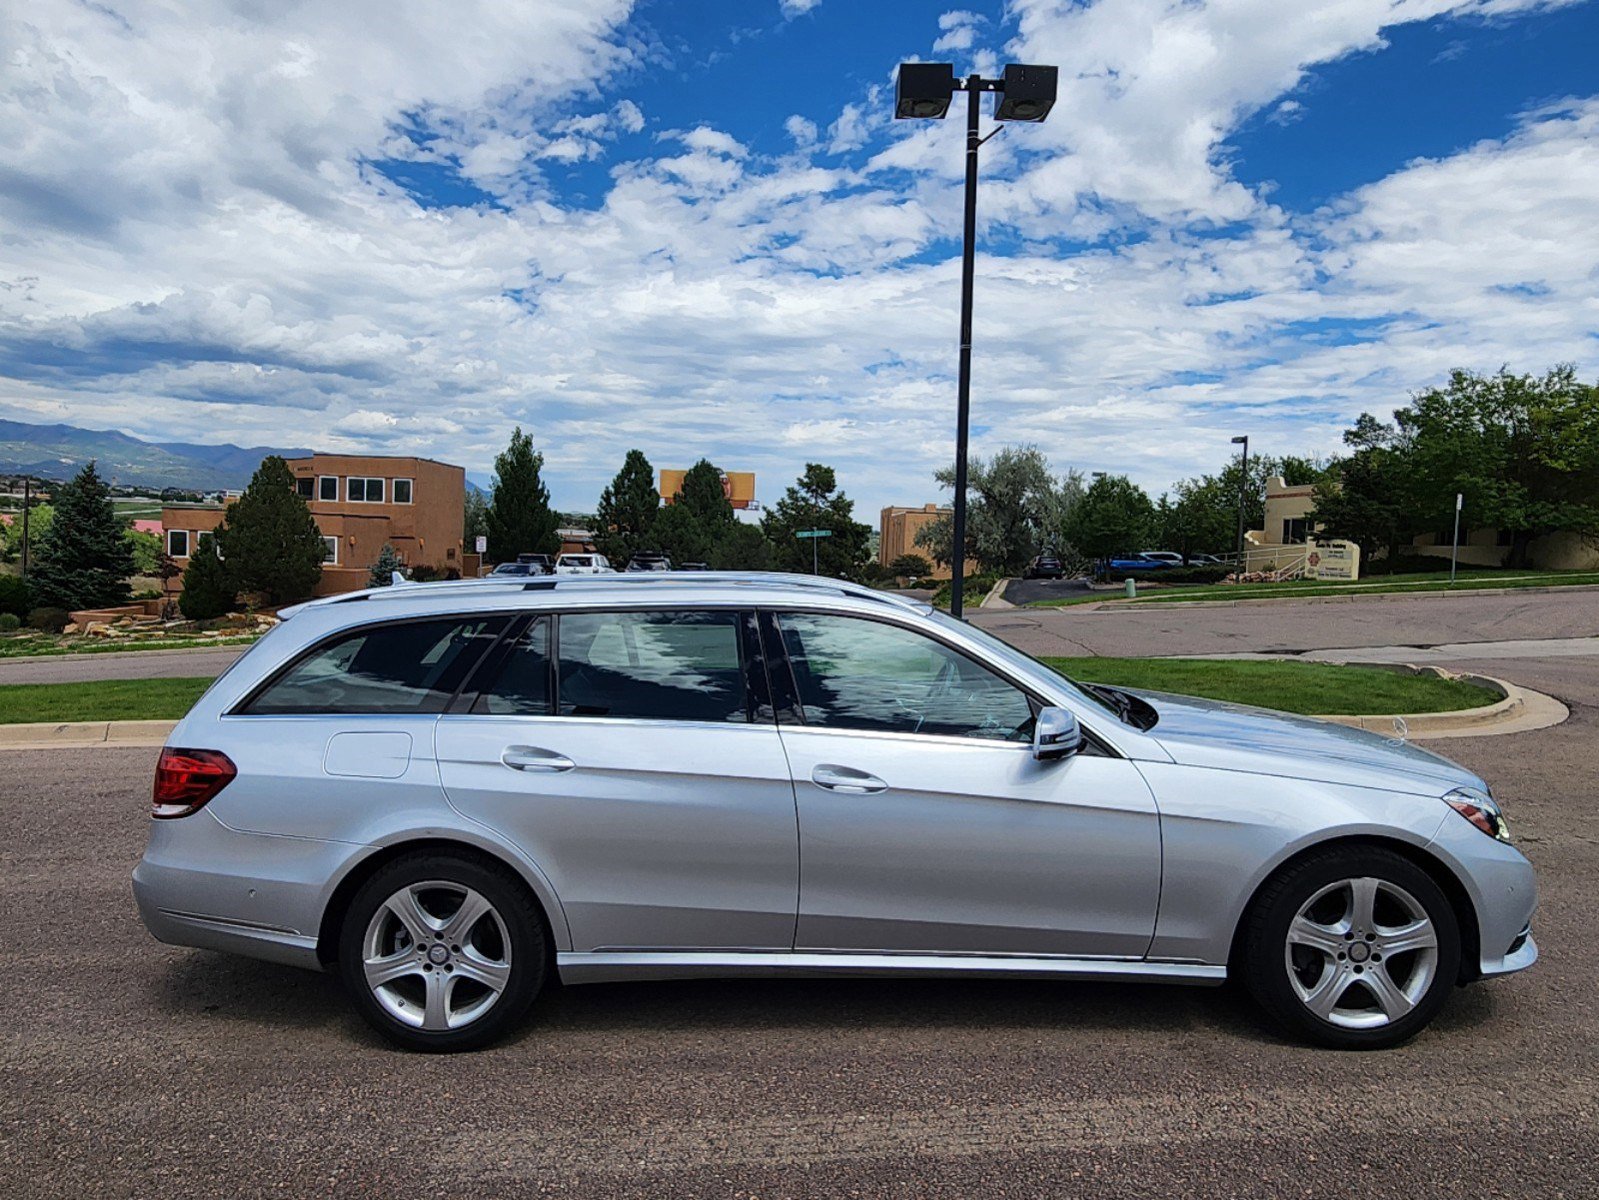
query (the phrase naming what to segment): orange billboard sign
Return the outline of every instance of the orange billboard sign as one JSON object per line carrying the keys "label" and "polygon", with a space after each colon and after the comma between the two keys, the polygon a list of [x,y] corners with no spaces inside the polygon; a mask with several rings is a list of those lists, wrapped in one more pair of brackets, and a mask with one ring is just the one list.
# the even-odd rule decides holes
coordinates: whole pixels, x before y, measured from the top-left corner
{"label": "orange billboard sign", "polygon": [[[724,494],[734,509],[748,509],[755,500],[755,476],[753,472],[722,472],[721,477]],[[685,470],[662,469],[660,473],[659,493],[664,503],[671,503],[682,488]]]}

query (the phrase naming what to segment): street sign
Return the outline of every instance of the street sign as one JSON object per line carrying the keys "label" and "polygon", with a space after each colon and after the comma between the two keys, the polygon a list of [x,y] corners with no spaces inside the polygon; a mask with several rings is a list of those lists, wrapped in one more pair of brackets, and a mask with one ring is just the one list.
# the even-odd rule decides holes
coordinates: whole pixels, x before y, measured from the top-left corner
{"label": "street sign", "polygon": [[832,536],[833,531],[829,530],[802,530],[795,533],[796,538],[823,538]]}
{"label": "street sign", "polygon": [[479,554],[485,553],[487,548],[487,540],[486,535],[477,535],[475,538],[475,552]]}

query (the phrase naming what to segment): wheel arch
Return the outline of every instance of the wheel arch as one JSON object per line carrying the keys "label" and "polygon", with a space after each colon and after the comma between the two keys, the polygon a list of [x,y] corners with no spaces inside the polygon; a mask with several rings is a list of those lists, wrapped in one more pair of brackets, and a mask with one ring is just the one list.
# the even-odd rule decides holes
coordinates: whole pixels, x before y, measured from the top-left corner
{"label": "wheel arch", "polygon": [[1333,837],[1304,847],[1276,864],[1262,876],[1240,912],[1233,932],[1228,961],[1229,976],[1237,976],[1240,967],[1246,930],[1260,897],[1270,883],[1283,873],[1308,859],[1330,851],[1364,847],[1379,848],[1398,854],[1426,873],[1439,887],[1451,905],[1461,935],[1461,957],[1458,984],[1468,983],[1479,977],[1481,969],[1480,930],[1476,908],[1466,888],[1454,871],[1442,860],[1422,847],[1401,839],[1366,834]]}
{"label": "wheel arch", "polygon": [[558,935],[556,918],[561,916],[560,931],[565,932],[564,916],[552,891],[547,898],[543,889],[530,878],[526,865],[509,856],[470,841],[450,837],[428,836],[392,842],[355,861],[337,882],[323,908],[316,944],[317,957],[325,968],[337,962],[339,933],[347,910],[357,891],[382,868],[408,854],[422,852],[441,852],[459,854],[509,871],[531,898],[542,920],[547,944],[552,957],[569,939]]}

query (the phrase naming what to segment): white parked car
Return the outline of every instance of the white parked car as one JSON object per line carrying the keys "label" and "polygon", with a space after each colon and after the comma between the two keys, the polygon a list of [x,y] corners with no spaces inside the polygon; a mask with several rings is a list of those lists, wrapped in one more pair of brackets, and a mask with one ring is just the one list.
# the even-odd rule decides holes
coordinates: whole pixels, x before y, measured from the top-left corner
{"label": "white parked car", "polygon": [[555,566],[555,573],[571,575],[593,575],[613,573],[613,569],[605,556],[593,553],[565,553],[558,556]]}

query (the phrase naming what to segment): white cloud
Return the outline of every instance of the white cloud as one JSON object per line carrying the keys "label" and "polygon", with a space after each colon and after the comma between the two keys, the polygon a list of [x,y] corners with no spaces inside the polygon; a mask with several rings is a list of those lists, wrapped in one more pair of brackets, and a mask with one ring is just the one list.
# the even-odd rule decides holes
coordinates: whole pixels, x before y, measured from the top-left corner
{"label": "white cloud", "polygon": [[956,10],[942,14],[938,22],[941,33],[931,48],[936,55],[952,51],[970,51],[975,44],[979,27],[984,21],[983,17],[970,11]]}
{"label": "white cloud", "polygon": [[819,7],[821,0],[779,0],[780,11],[785,19],[792,19],[810,12]]}
{"label": "white cloud", "polygon": [[[484,470],[516,421],[535,432],[562,507],[586,507],[630,446],[677,467],[708,453],[728,469],[756,469],[768,499],[821,451],[863,509],[936,498],[929,473],[952,453],[961,139],[948,123],[887,121],[881,94],[784,123],[798,151],[770,159],[712,125],[658,133],[645,157],[615,161],[618,139],[646,128],[642,110],[591,96],[592,81],[635,60],[622,0],[416,9],[414,23],[376,4],[240,16],[220,6],[198,22],[156,10],[126,29],[96,9],[49,6],[0,28],[8,65],[0,90],[0,295],[0,405],[11,415],[125,429],[148,437],[426,452]],[[1246,116],[1314,102],[1291,94],[1315,65],[1380,47],[1386,26],[1443,12],[1500,13],[1505,4],[1331,0],[1302,8],[1257,0],[1202,6],[1141,0],[1019,0],[1011,58],[1062,64],[1058,116],[987,144],[981,212],[990,253],[979,258],[974,450],[1036,440],[1058,465],[1127,471],[1153,487],[1224,460],[1244,418],[1267,452],[1335,449],[1340,424],[1362,408],[1383,409],[1452,366],[1594,364],[1599,248],[1586,217],[1599,190],[1599,111],[1582,96],[1528,114],[1511,136],[1408,165],[1313,216],[1290,216],[1230,176],[1225,142]],[[453,170],[489,192],[496,204],[423,209],[371,164],[388,156]],[[544,185],[540,165],[561,157],[613,166],[608,192],[570,207]],[[929,39],[971,26],[948,13]]]}

